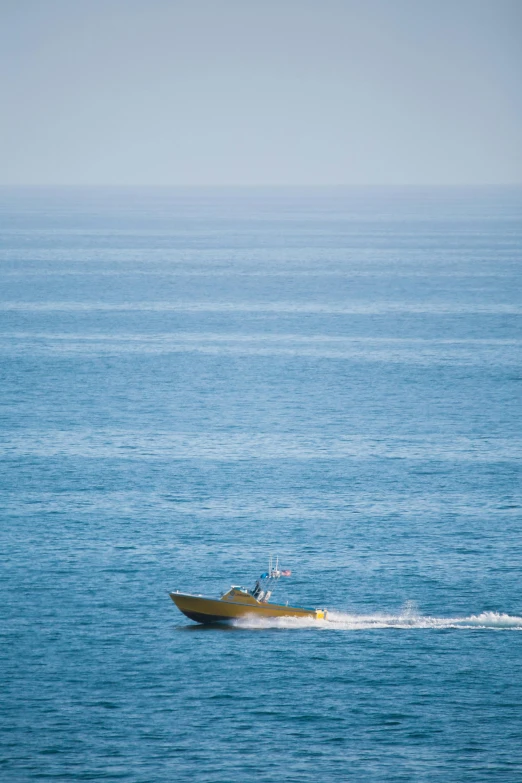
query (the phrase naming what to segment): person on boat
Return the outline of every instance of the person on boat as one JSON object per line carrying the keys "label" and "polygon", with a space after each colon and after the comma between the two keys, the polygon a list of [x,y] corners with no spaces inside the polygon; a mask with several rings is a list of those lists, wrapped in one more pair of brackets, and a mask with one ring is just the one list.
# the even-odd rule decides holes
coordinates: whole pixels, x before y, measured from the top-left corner
{"label": "person on boat", "polygon": [[259,579],[258,579],[252,591],[251,592],[252,596],[258,600],[262,600],[258,597],[263,595],[263,592],[261,584]]}
{"label": "person on boat", "polygon": [[262,582],[269,577],[269,573],[263,573],[256,582],[255,586],[251,591],[251,595],[257,600],[261,602],[265,597],[265,592],[263,588]]}

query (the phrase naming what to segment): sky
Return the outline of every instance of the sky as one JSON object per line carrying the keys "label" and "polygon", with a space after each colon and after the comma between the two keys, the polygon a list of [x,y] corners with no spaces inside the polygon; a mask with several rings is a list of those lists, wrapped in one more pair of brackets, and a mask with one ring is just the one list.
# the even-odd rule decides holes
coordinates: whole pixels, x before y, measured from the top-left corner
{"label": "sky", "polygon": [[404,185],[509,184],[522,182],[522,0],[0,0],[0,185]]}

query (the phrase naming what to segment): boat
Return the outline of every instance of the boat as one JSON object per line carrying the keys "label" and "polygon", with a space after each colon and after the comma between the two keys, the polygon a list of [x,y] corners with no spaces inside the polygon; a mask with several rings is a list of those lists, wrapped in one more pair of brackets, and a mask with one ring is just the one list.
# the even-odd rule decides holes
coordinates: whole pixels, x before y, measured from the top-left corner
{"label": "boat", "polygon": [[269,562],[269,568],[267,572],[262,573],[252,589],[233,585],[219,598],[215,598],[183,593],[177,591],[169,593],[172,600],[180,611],[190,619],[203,624],[211,624],[221,622],[228,622],[247,617],[266,618],[283,618],[288,617],[321,620],[327,620],[327,610],[295,607],[281,604],[269,603],[273,586],[280,577],[291,576],[291,570],[281,569],[277,558],[274,567],[272,557]]}

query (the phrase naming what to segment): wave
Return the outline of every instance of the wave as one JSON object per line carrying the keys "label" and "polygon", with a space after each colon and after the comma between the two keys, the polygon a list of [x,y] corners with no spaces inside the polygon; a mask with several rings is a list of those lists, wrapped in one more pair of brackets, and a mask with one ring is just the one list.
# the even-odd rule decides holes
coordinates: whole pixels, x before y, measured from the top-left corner
{"label": "wave", "polygon": [[496,612],[489,611],[462,617],[436,617],[419,614],[411,604],[407,604],[398,614],[376,613],[364,615],[329,611],[327,620],[316,620],[312,618],[295,618],[291,617],[275,618],[262,618],[250,616],[233,621],[235,627],[247,629],[299,629],[314,628],[320,630],[362,630],[385,629],[499,629],[522,630],[522,617]]}

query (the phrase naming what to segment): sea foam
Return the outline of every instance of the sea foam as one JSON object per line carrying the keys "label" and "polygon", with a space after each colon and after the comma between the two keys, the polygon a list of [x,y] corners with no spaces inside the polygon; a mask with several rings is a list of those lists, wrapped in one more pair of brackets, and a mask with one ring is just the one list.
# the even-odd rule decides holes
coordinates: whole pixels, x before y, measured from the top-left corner
{"label": "sea foam", "polygon": [[329,611],[327,620],[316,620],[312,618],[283,617],[279,618],[261,618],[251,615],[233,622],[235,627],[247,629],[304,629],[315,628],[319,630],[357,630],[388,629],[499,629],[522,630],[522,617],[492,611],[461,617],[435,617],[418,613],[414,606],[409,603],[397,614],[386,613],[356,614]]}

